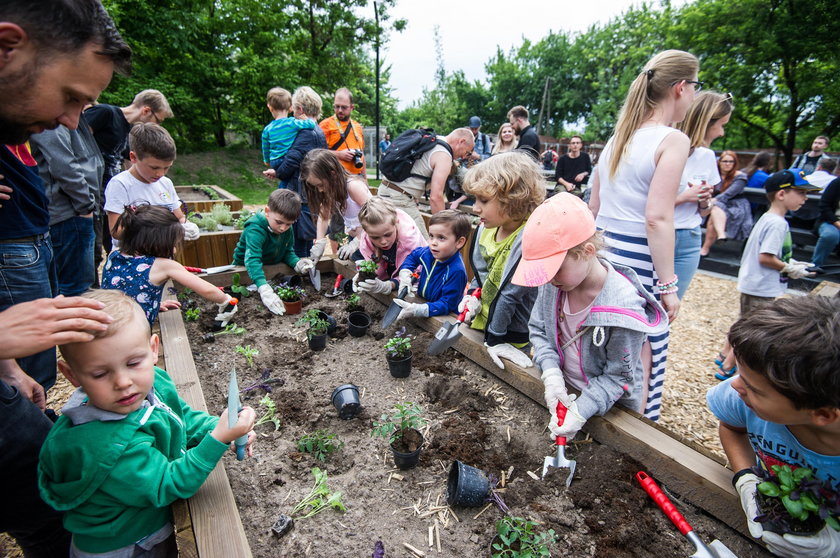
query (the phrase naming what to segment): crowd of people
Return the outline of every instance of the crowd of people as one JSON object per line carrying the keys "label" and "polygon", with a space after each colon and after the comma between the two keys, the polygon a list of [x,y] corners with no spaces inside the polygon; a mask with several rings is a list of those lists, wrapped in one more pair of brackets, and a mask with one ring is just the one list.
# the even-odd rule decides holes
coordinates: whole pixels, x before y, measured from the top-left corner
{"label": "crowd of people", "polygon": [[[280,180],[263,209],[248,219],[232,261],[245,267],[268,311],[282,315],[283,307],[262,266],[282,262],[304,275],[323,257],[329,240],[338,258],[376,262],[375,278],[353,278],[356,291],[383,294],[416,289],[417,299],[398,300],[401,321],[464,311],[466,323],[483,334],[485,349],[498,368],[536,366],[544,383],[551,435],[574,438],[589,419],[619,405],[659,419],[670,331],[700,258],[718,238],[747,238],[738,283],[742,315],[731,328],[718,360],[722,382],[708,393],[709,410],[720,420],[720,434],[751,534],[779,556],[837,556],[840,536],[828,523],[813,536],[765,532],[754,508],[761,473],[780,463],[813,471],[824,497],[836,502],[840,472],[840,387],[833,367],[840,354],[838,299],[811,297],[780,298],[788,280],[816,272],[810,262],[793,261],[786,213],[800,210],[810,192],[823,191],[815,264],[822,264],[840,239],[840,185],[823,136],[788,169],[774,172],[761,152],[743,173],[735,153],[725,150],[717,159],[711,148],[736,108],[731,96],[700,90],[698,59],[686,52],[671,49],[655,55],[637,74],[595,169],[576,135],[556,167],[557,194],[547,197],[539,140],[522,105],[511,109],[494,146],[475,117],[443,137],[421,132],[382,140],[388,171],[375,196],[367,187],[362,128],[352,117],[353,93],[342,87],[334,95],[334,115],[320,121],[322,98],[309,87],[269,90],[266,103],[274,119],[263,131],[265,175]],[[188,408],[165,371],[156,367],[159,339],[151,330],[159,311],[178,311],[177,302],[161,302],[163,284],[172,278],[218,306],[215,321],[226,325],[237,312],[237,302],[172,259],[181,241],[197,237],[166,174],[176,158],[175,142],[160,122],[174,114],[159,91],[144,90],[126,107],[94,104],[114,72],[130,71],[131,51],[98,0],[28,2],[12,0],[0,6],[0,141],[0,278],[0,327],[0,441],[4,503],[0,508],[0,528],[14,537],[27,557],[165,557],[174,550],[170,502],[193,495],[233,441],[245,435],[253,443],[254,409],[242,408],[235,423]],[[45,408],[45,392],[55,383],[57,368],[77,388],[58,417]],[[766,192],[770,208],[753,227],[743,192],[758,186]],[[93,258],[98,236],[108,249],[100,281]],[[480,223],[473,232],[469,215],[451,207],[469,199]],[[428,191],[432,214],[427,228],[416,204]],[[457,195],[447,210],[446,185],[460,170]],[[406,160],[400,147],[409,141],[423,148]],[[703,245],[700,229],[704,217],[712,240]],[[578,196],[588,182],[589,203]],[[466,263],[460,251],[470,241]]]}

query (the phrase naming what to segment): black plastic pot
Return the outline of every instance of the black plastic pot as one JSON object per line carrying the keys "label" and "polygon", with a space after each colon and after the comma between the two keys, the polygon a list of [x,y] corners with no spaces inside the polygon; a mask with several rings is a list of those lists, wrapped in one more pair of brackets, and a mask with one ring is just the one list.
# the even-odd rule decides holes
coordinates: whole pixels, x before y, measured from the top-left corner
{"label": "black plastic pot", "polygon": [[275,536],[280,537],[284,535],[294,527],[294,522],[293,518],[289,516],[281,513],[277,520],[272,527],[272,531]]}
{"label": "black plastic pot", "polygon": [[364,281],[377,278],[375,272],[371,273],[369,272],[359,271],[359,277],[357,281],[360,283],[364,282]]}
{"label": "black plastic pot", "polygon": [[393,359],[387,355],[386,357],[391,375],[396,378],[405,378],[410,375],[412,362],[412,354],[410,351],[407,357],[397,359]]}
{"label": "black plastic pot", "polygon": [[328,324],[327,334],[332,337],[335,333],[337,328],[337,323],[335,319],[322,310],[318,310],[318,317],[327,322]]}
{"label": "black plastic pot", "polygon": [[484,503],[491,488],[489,479],[482,470],[465,464],[457,460],[451,464],[447,482],[447,502],[450,506],[477,507]]}
{"label": "black plastic pot", "polygon": [[309,348],[314,351],[320,351],[325,349],[327,345],[328,337],[327,333],[323,333],[323,334],[311,336],[308,339]]}
{"label": "black plastic pot", "polygon": [[348,420],[353,418],[361,411],[361,407],[358,389],[354,384],[344,384],[335,388],[332,394],[331,399],[332,403],[339,413],[339,419]]}
{"label": "black plastic pot", "polygon": [[[392,442],[390,446],[394,457],[394,462],[397,467],[402,470],[413,468],[417,465],[424,441],[423,435],[416,429],[411,428],[405,430],[401,440],[397,442]],[[409,441],[417,447],[413,450],[397,447],[402,443]]]}
{"label": "black plastic pot", "polygon": [[340,286],[340,290],[346,294],[353,294],[352,278],[346,278],[341,281]]}
{"label": "black plastic pot", "polygon": [[302,286],[302,280],[301,276],[297,275],[288,275],[286,276],[282,276],[277,278],[278,284],[287,283],[291,287],[298,287]]}
{"label": "black plastic pot", "polygon": [[353,312],[349,314],[348,319],[349,326],[348,331],[351,336],[357,337],[361,337],[365,335],[371,323],[371,319],[370,315],[364,312]]}

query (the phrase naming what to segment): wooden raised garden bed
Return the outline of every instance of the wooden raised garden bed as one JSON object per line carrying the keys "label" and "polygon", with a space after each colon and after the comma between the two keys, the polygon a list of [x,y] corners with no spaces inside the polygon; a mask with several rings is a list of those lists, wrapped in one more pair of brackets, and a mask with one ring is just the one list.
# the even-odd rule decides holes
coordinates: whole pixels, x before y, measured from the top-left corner
{"label": "wooden raised garden bed", "polygon": [[238,211],[242,209],[243,203],[241,199],[221,187],[214,185],[185,185],[175,187],[176,192],[181,200],[186,204],[189,211],[200,213],[210,211],[214,205],[222,203],[227,204],[232,211]]}
{"label": "wooden raised garden bed", "polygon": [[241,230],[226,230],[213,232],[202,232],[197,240],[183,242],[180,251],[176,252],[175,259],[183,265],[195,267],[206,268],[230,264],[233,259],[233,254],[242,232]]}

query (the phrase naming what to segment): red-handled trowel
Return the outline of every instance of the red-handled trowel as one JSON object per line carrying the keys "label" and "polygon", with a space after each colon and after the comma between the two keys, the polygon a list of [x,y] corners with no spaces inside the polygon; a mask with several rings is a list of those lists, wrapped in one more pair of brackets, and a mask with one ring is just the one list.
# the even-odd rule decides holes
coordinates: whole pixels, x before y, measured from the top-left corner
{"label": "red-handled trowel", "polygon": [[[464,323],[468,309],[465,307],[463,311],[459,314],[457,321],[453,322],[447,322],[436,332],[435,337],[428,346],[427,353],[431,355],[437,355],[442,353],[455,344],[462,335],[459,329],[460,325]],[[481,288],[477,288],[473,294],[476,298],[480,300],[481,294]]]}
{"label": "red-handled trowel", "polygon": [[[565,455],[565,450],[567,441],[566,437],[560,436],[556,436],[556,442],[557,448],[556,455],[552,456],[546,456],[544,460],[544,464],[542,472],[543,479],[551,467],[558,468],[567,468],[569,472],[565,483],[568,488],[572,482],[576,467],[576,461],[567,459]],[[558,401],[556,410],[556,414],[558,418],[558,426],[562,426],[567,412],[567,408],[562,402]]]}
{"label": "red-handled trowel", "polygon": [[227,264],[229,265],[225,265],[207,268],[201,268],[188,266],[184,266],[186,270],[193,273],[198,273],[213,274],[222,272],[229,271],[235,268],[236,266],[232,264]]}

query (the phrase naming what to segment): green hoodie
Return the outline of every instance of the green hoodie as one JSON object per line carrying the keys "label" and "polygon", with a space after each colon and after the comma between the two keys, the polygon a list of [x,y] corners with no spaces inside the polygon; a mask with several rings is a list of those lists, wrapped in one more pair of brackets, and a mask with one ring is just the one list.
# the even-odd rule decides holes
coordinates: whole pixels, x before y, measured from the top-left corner
{"label": "green hoodie", "polygon": [[263,265],[285,263],[293,269],[300,259],[294,252],[294,233],[291,227],[283,233],[277,234],[269,228],[267,218],[261,210],[255,214],[246,221],[243,232],[235,248],[233,256],[233,264],[245,266],[252,281],[259,287],[267,283],[263,269]]}
{"label": "green hoodie", "polygon": [[64,413],[53,426],[41,450],[38,472],[41,497],[54,508],[64,512],[64,525],[73,535],[73,543],[82,551],[92,553],[108,552],[134,543],[159,529],[171,520],[170,504],[176,500],[189,498],[197,491],[228,447],[209,435],[219,419],[204,412],[192,410],[180,397],[173,382],[165,371],[156,367],[154,388],[147,398],[147,405],[121,418],[91,407],[89,415],[99,412],[103,417],[76,424]]}

